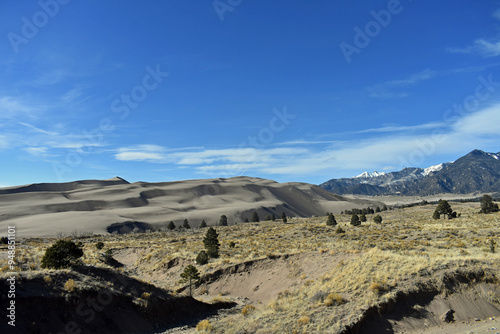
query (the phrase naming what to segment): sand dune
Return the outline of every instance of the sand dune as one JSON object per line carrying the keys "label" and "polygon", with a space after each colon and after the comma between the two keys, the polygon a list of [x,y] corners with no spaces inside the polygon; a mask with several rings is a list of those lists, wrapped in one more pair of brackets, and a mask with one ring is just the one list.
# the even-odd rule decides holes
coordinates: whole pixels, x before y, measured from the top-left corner
{"label": "sand dune", "polygon": [[253,212],[257,211],[261,219],[272,214],[279,218],[284,211],[288,216],[307,217],[315,215],[324,215],[326,211],[335,212],[356,207],[376,206],[382,204],[370,200],[348,199],[328,192],[317,186],[304,183],[282,183],[258,178],[240,177],[225,179],[208,179],[158,183],[148,183],[144,182],[130,183],[117,177],[109,180],[90,180],[65,183],[45,183],[0,189],[0,228],[5,230],[7,226],[16,226],[19,233],[25,236],[52,236],[59,233],[68,234],[74,232],[108,233],[112,224],[117,231],[120,224],[138,222],[137,227],[142,230],[147,227],[158,228],[164,226],[173,220],[179,226],[184,219],[188,219],[192,227],[197,227],[203,219],[210,225],[216,225],[222,213],[227,216],[230,224],[241,222],[246,218],[250,219]]}

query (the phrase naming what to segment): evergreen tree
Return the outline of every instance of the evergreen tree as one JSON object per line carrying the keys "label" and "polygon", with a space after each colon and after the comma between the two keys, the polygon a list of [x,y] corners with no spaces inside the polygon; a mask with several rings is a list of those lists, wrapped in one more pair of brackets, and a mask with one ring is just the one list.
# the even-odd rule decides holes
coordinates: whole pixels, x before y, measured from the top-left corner
{"label": "evergreen tree", "polygon": [[271,221],[275,221],[276,219],[275,214],[274,216],[274,212],[271,216]]}
{"label": "evergreen tree", "polygon": [[260,219],[257,212],[255,211],[254,210],[252,217],[252,222],[260,222]]}
{"label": "evergreen tree", "polygon": [[266,221],[271,221],[271,215],[267,215],[266,217]]}
{"label": "evergreen tree", "polygon": [[375,223],[380,224],[382,221],[382,217],[379,215],[377,215],[373,218]]}
{"label": "evergreen tree", "polygon": [[202,220],[201,225],[200,223],[200,228],[204,228],[207,227],[207,224],[205,220]]}
{"label": "evergreen tree", "polygon": [[382,211],[387,211],[388,209],[388,208],[384,203],[383,209],[382,207]]}
{"label": "evergreen tree", "polygon": [[366,222],[367,220],[366,215],[364,214],[362,214],[359,216],[360,222]]}
{"label": "evergreen tree", "polygon": [[449,203],[445,200],[439,200],[438,205],[435,211],[437,211],[440,216],[443,215],[444,215],[451,219],[453,211]]}
{"label": "evergreen tree", "polygon": [[168,229],[170,230],[174,230],[176,227],[173,221],[170,221],[169,226],[168,224]]}
{"label": "evergreen tree", "polygon": [[283,223],[287,223],[287,217],[285,213],[286,212],[282,212],[281,218],[283,222]]}
{"label": "evergreen tree", "polygon": [[205,247],[207,253],[210,258],[215,258],[219,257],[219,253],[218,253],[220,245],[218,238],[218,234],[214,228],[210,227],[207,231],[203,240],[203,243]]}
{"label": "evergreen tree", "polygon": [[183,226],[185,229],[189,229],[191,228],[189,223],[188,220],[189,219],[184,219]]}
{"label": "evergreen tree", "polygon": [[228,220],[226,215],[222,215],[220,218],[219,223],[220,226],[228,226]]}
{"label": "evergreen tree", "polygon": [[357,216],[357,214],[353,214],[351,218],[351,225],[356,226],[362,225],[361,224],[358,214]]}
{"label": "evergreen tree", "polygon": [[380,206],[379,208],[377,205],[375,212],[377,213],[381,212]]}
{"label": "evergreen tree", "polygon": [[249,222],[248,218],[245,218],[244,222],[247,223]]}
{"label": "evergreen tree", "polygon": [[333,226],[337,225],[337,223],[333,214],[331,213],[328,214],[328,219],[326,225],[329,226]]}
{"label": "evergreen tree", "polygon": [[499,207],[498,204],[494,203],[490,195],[484,194],[480,201],[481,205],[481,208],[480,213],[488,214],[489,213],[497,212],[499,211]]}
{"label": "evergreen tree", "polygon": [[192,296],[192,282],[197,283],[200,278],[200,275],[196,267],[192,265],[188,265],[185,269],[180,275],[182,279],[181,280],[182,283],[189,282],[190,296]]}
{"label": "evergreen tree", "polygon": [[437,209],[433,212],[433,214],[432,218],[436,220],[440,219],[440,214]]}

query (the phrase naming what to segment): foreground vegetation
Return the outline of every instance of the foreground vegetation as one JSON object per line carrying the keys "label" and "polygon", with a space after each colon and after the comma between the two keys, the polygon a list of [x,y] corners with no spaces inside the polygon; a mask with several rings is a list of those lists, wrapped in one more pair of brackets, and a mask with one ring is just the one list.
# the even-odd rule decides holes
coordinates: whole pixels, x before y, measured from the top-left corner
{"label": "foreground vegetation", "polygon": [[[474,268],[491,269],[492,276],[483,278],[495,283],[498,276],[500,257],[496,249],[500,234],[500,213],[480,214],[480,203],[453,203],[453,209],[461,215],[455,219],[432,219],[436,205],[426,205],[367,214],[366,221],[354,227],[351,214],[335,214],[335,224],[329,216],[304,219],[292,218],[285,223],[278,220],[216,227],[219,244],[216,256],[207,258],[208,264],[198,264],[196,260],[201,251],[208,249],[205,241],[206,228],[175,231],[122,235],[91,236],[78,239],[84,254],[81,260],[84,264],[100,267],[112,267],[112,263],[103,260],[124,249],[137,249],[137,257],[133,264],[118,270],[172,291],[185,286],[186,279],[180,281],[179,273],[169,276],[158,276],[159,272],[167,271],[174,259],[183,259],[187,265],[195,265],[201,277],[218,269],[246,261],[300,253],[327,254],[344,258],[334,270],[327,271],[317,280],[308,280],[306,275],[297,270],[296,276],[304,276],[302,284],[288,291],[283,291],[269,303],[251,305],[235,315],[206,321],[198,329],[216,332],[234,333],[240,331],[265,333],[288,332],[339,332],[359,319],[365,309],[393,298],[400,291],[411,291],[420,280],[430,287],[438,289],[441,282],[436,274],[443,270],[457,270],[461,268]],[[41,269],[41,260],[46,250],[56,239],[34,238],[23,240],[17,250],[20,269],[28,275],[49,274],[54,271]],[[0,260],[0,269],[9,272],[6,260]],[[204,292],[200,289],[192,291],[194,297],[199,298]]]}

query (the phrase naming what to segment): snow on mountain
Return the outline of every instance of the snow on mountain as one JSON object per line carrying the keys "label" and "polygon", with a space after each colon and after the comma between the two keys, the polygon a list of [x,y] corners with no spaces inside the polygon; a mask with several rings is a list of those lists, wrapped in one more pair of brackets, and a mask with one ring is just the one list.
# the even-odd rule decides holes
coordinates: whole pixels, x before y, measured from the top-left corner
{"label": "snow on mountain", "polygon": [[357,176],[354,177],[357,178],[368,178],[381,176],[386,174],[387,173],[381,172],[377,172],[377,171],[370,173],[369,174],[366,170],[365,172]]}
{"label": "snow on mountain", "polygon": [[500,160],[500,154],[487,153],[489,154],[487,155],[489,155],[495,159],[498,160]]}
{"label": "snow on mountain", "polygon": [[426,176],[430,174],[431,173],[439,171],[443,169],[444,165],[444,163],[439,163],[441,164],[431,166],[424,169],[422,173],[422,175]]}

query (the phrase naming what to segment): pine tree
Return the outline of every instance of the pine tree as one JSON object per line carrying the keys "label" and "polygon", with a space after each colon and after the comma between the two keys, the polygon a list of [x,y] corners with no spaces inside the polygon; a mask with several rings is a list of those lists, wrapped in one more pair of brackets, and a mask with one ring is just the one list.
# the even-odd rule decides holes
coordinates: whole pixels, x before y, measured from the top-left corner
{"label": "pine tree", "polygon": [[271,221],[275,221],[276,219],[275,214],[274,216],[274,212],[271,216]]}
{"label": "pine tree", "polygon": [[364,214],[362,214],[359,216],[360,222],[366,222],[367,220],[366,215]]}
{"label": "pine tree", "polygon": [[207,224],[205,220],[202,220],[201,225],[200,223],[200,228],[204,228],[207,227]]}
{"label": "pine tree", "polygon": [[219,257],[219,253],[218,253],[220,245],[218,238],[218,234],[214,228],[210,227],[207,231],[203,240],[203,243],[207,251],[208,256],[211,258],[215,258]]}
{"label": "pine tree", "polygon": [[281,218],[283,222],[283,223],[287,223],[287,217],[285,213],[286,212],[282,212]]}
{"label": "pine tree", "polygon": [[189,219],[184,219],[183,226],[184,228],[189,229],[191,228],[189,223],[188,220]]}
{"label": "pine tree", "polygon": [[488,214],[489,213],[497,212],[499,211],[499,207],[498,204],[494,203],[490,195],[484,194],[480,201],[481,205],[481,208],[480,213]]}
{"label": "pine tree", "polygon": [[189,282],[190,296],[192,296],[192,286],[193,280],[196,284],[200,278],[200,275],[196,267],[192,265],[188,265],[185,269],[181,274],[181,283]]}
{"label": "pine tree", "polygon": [[377,215],[373,218],[375,223],[380,224],[382,221],[382,217],[379,215]]}
{"label": "pine tree", "polygon": [[219,222],[219,226],[228,226],[228,220],[226,215],[222,215],[220,218]]}
{"label": "pine tree", "polygon": [[436,209],[433,213],[433,214],[432,218],[436,220],[440,219],[440,214],[438,210]]}
{"label": "pine tree", "polygon": [[176,227],[173,221],[170,221],[169,226],[168,224],[168,229],[170,230],[174,230]]}
{"label": "pine tree", "polygon": [[337,223],[333,214],[331,213],[328,214],[328,219],[326,225],[329,226],[333,226],[337,225]]}
{"label": "pine tree", "polygon": [[245,218],[244,222],[247,223],[249,222],[248,218]]}
{"label": "pine tree", "polygon": [[254,210],[252,217],[252,222],[260,222],[260,219],[257,212],[255,211]]}
{"label": "pine tree", "polygon": [[449,203],[445,200],[439,200],[436,210],[439,214],[440,215],[444,215],[451,219],[453,211]]}
{"label": "pine tree", "polygon": [[361,224],[361,223],[358,215],[354,214],[353,216],[352,214],[351,221],[351,225],[356,226],[362,225]]}
{"label": "pine tree", "polygon": [[380,206],[379,208],[377,205],[375,212],[377,213],[381,212]]}

